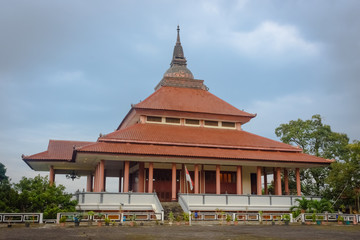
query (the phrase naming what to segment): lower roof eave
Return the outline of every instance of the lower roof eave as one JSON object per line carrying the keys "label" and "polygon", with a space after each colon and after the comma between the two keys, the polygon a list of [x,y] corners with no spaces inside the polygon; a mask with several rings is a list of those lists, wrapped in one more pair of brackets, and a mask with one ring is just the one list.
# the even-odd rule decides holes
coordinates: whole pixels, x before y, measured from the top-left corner
{"label": "lower roof eave", "polygon": [[197,164],[221,165],[238,166],[251,166],[274,167],[301,168],[306,168],[325,167],[330,165],[332,161],[326,162],[302,162],[290,161],[278,160],[280,161],[273,160],[251,159],[237,159],[215,158],[196,157],[176,156],[147,155],[133,154],[106,153],[88,152],[78,152],[75,156],[75,162],[83,161],[85,158],[88,162],[89,158],[93,161],[107,160],[112,161],[128,161],[149,162],[172,163]]}
{"label": "lower roof eave", "polygon": [[80,175],[84,175],[88,174],[89,171],[93,171],[94,169],[93,165],[90,165],[78,164],[74,162],[67,160],[61,160],[47,159],[49,160],[41,159],[23,159],[23,160],[32,170],[37,171],[49,171],[51,166],[55,169],[55,173],[60,174],[66,174],[74,170]]}

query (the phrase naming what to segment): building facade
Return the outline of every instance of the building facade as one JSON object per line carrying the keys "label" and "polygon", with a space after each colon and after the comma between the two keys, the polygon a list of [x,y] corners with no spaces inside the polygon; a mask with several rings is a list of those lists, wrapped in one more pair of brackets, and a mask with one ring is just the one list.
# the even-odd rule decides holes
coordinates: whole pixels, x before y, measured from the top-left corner
{"label": "building facade", "polygon": [[[250,195],[268,195],[268,175],[273,177],[273,196],[290,195],[288,172],[293,171],[296,177],[296,195],[301,197],[300,169],[327,166],[333,161],[306,154],[300,148],[262,137],[242,130],[242,126],[257,116],[240,110],[210,93],[203,80],[195,79],[192,73],[187,67],[187,63],[180,40],[179,29],[170,67],[155,88],[155,92],[138,104],[132,105],[130,110],[118,127],[116,131],[99,137],[96,142],[50,140],[47,151],[29,156],[23,156],[23,160],[35,171],[49,171],[50,182],[54,183],[56,174],[87,176],[86,192],[106,192],[106,177],[119,177],[119,192],[155,193],[161,202],[178,201],[179,194]],[[191,176],[193,189],[186,179],[186,168]],[[283,188],[281,178],[284,183]]]}

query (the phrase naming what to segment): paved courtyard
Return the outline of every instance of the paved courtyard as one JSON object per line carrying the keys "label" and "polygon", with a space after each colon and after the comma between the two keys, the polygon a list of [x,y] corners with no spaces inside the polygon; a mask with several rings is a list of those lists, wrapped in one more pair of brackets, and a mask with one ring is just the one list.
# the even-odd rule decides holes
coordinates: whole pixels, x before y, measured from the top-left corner
{"label": "paved courtyard", "polygon": [[55,225],[32,226],[26,229],[22,224],[8,228],[4,225],[0,226],[0,240],[21,239],[55,239],[59,240],[94,239],[108,240],[115,239],[127,239],[131,240],[140,239],[206,239],[233,240],[248,239],[250,240],[257,239],[340,239],[344,240],[349,239],[360,239],[360,225],[356,226],[345,226],[333,225],[321,226],[313,225],[309,226],[305,225],[293,225],[289,226],[281,225],[248,225],[240,224],[237,226],[220,225],[215,223],[188,226],[151,225],[130,227],[131,226],[118,226],[100,227],[94,226],[90,227],[86,226],[74,227],[70,225],[66,227],[60,227]]}

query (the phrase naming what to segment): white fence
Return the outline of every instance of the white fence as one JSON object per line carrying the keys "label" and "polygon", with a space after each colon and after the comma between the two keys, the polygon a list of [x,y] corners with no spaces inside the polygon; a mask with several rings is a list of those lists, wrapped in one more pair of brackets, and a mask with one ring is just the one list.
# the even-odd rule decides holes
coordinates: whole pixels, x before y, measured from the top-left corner
{"label": "white fence", "polygon": [[43,213],[0,213],[0,223],[23,223],[27,222],[32,223],[43,223]]}
{"label": "white fence", "polygon": [[339,222],[342,218],[342,221],[347,222],[353,223],[355,221],[357,224],[360,220],[360,215],[356,214],[349,214],[329,213],[319,213],[315,214],[309,213],[303,213],[296,218],[297,221],[306,222],[320,221],[321,222]]}
{"label": "white fence", "polygon": [[[159,220],[163,222],[164,218],[163,213],[145,212],[98,212],[93,216],[88,215],[87,212],[61,212],[63,213],[58,213],[57,216],[56,222],[59,223],[62,216],[66,216],[66,222],[74,222],[75,217],[79,219],[81,223],[82,222],[88,222],[92,221],[96,222],[100,221],[104,221],[105,218],[109,218],[112,221],[117,222],[121,222],[130,221],[132,217],[134,221],[144,221]],[[99,217],[99,214],[103,215],[101,216],[103,217]]]}
{"label": "white fence", "polygon": [[235,221],[236,220],[240,222],[267,222],[272,221],[276,222],[280,221],[284,221],[284,216],[287,215],[290,217],[290,222],[292,222],[293,221],[292,214],[280,213],[239,213],[219,212],[192,212],[192,219],[193,221],[202,220],[210,221],[215,220],[220,221],[225,221],[228,215],[231,217],[231,221]]}
{"label": "white fence", "polygon": [[[297,196],[292,196],[288,195],[284,196],[260,195],[240,195],[224,194],[220,195],[212,194],[179,194],[179,203],[185,212],[192,211],[215,211],[216,209],[220,209],[224,211],[269,211],[289,211],[290,207],[297,204],[296,199],[300,199],[303,197]],[[314,197],[310,196],[304,198],[308,199],[321,200],[321,197]]]}

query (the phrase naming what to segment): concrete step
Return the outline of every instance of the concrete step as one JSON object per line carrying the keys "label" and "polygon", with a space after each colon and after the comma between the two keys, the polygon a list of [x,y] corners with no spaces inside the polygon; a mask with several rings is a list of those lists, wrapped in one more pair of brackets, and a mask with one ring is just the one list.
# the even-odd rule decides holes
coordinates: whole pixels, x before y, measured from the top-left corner
{"label": "concrete step", "polygon": [[165,220],[168,220],[169,213],[172,211],[175,218],[179,215],[182,216],[183,214],[183,210],[179,204],[178,202],[161,202],[162,205],[164,210],[164,216]]}

